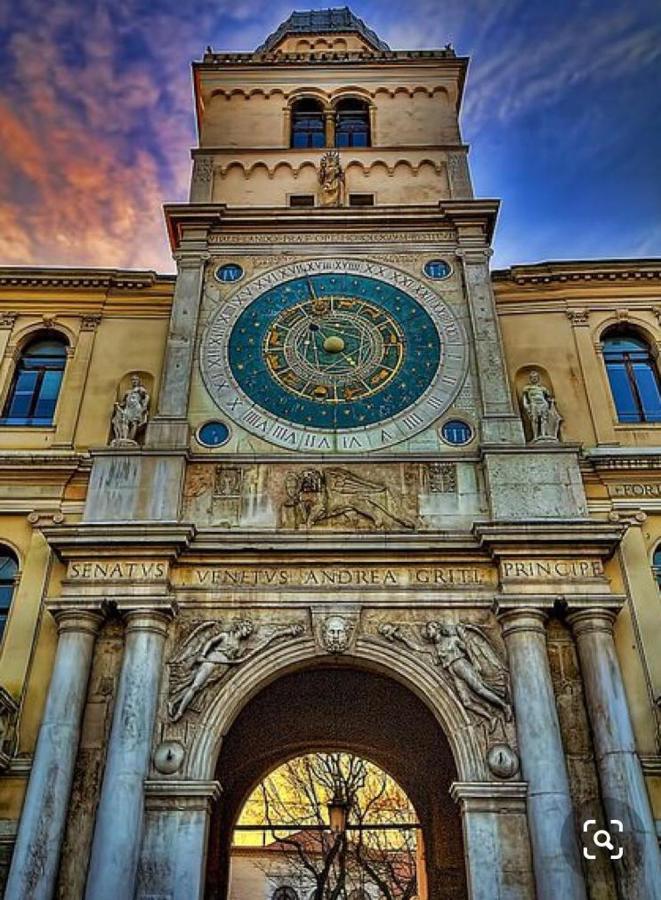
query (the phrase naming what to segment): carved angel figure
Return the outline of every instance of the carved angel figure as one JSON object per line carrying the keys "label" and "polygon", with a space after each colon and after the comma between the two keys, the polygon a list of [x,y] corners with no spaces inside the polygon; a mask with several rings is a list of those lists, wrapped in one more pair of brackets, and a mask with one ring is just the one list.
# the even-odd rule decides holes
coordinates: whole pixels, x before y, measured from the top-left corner
{"label": "carved angel figure", "polygon": [[227,672],[229,667],[248,662],[277,639],[284,637],[296,637],[304,631],[303,625],[297,624],[271,627],[269,636],[246,653],[243,645],[254,633],[254,624],[249,620],[236,620],[228,627],[222,628],[209,635],[209,630],[220,625],[214,621],[203,622],[193,629],[183,642],[177,653],[169,660],[170,672],[170,688],[168,712],[172,720],[176,722],[181,718],[195,697],[208,686],[218,680]]}
{"label": "carved angel figure", "polygon": [[283,506],[294,510],[294,526],[312,527],[322,522],[347,514],[355,514],[367,520],[375,528],[385,528],[388,524],[395,523],[403,528],[413,530],[415,523],[390,511],[388,486],[358,475],[348,470],[337,468],[329,468],[324,471],[316,470],[305,470],[299,473],[289,472],[285,480],[288,497]]}
{"label": "carved angel figure", "polygon": [[344,176],[340,161],[339,152],[335,150],[330,150],[321,157],[318,178],[321,190],[320,202],[322,206],[331,207],[341,206],[343,198]]}
{"label": "carved angel figure", "polygon": [[512,719],[512,712],[509,700],[509,682],[507,668],[482,628],[473,624],[432,621],[423,626],[421,634],[423,641],[433,644],[433,650],[429,651],[411,641],[399,626],[386,623],[379,626],[379,633],[390,642],[399,641],[417,653],[426,653],[432,656],[434,664],[442,669],[450,681],[464,707],[487,721],[490,733],[495,729],[498,719],[497,709],[508,722]]}
{"label": "carved angel figure", "polygon": [[112,420],[112,427],[114,435],[112,445],[135,444],[137,435],[147,422],[150,397],[139,376],[135,373],[131,378],[131,388],[124,395],[121,401],[115,404]]}
{"label": "carved angel figure", "polygon": [[539,374],[535,369],[529,372],[529,382],[524,388],[522,394],[522,405],[531,429],[533,442],[555,442],[559,440],[559,431],[562,420],[556,406],[555,399],[549,390],[541,383]]}

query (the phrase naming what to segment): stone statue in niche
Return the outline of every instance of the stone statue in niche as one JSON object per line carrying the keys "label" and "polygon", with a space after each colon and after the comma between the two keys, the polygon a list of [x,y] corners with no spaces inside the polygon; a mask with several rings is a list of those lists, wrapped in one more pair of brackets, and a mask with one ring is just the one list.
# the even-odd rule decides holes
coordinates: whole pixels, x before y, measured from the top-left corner
{"label": "stone statue in niche", "polygon": [[344,176],[338,150],[329,150],[321,157],[318,176],[320,187],[320,205],[324,207],[339,207],[343,204],[344,182]]}
{"label": "stone statue in niche", "polygon": [[125,392],[121,401],[115,403],[112,419],[112,428],[114,436],[111,442],[111,446],[131,447],[138,446],[137,438],[147,423],[150,397],[138,374],[133,374],[131,378],[131,388]]}
{"label": "stone statue in niche", "polygon": [[531,430],[533,444],[542,442],[555,443],[559,441],[559,430],[562,422],[562,418],[557,410],[555,399],[551,393],[541,382],[538,370],[531,370],[528,377],[528,383],[522,391],[522,405]]}
{"label": "stone statue in niche", "polygon": [[206,688],[221,679],[231,667],[249,662],[276,640],[286,637],[296,637],[304,632],[303,625],[297,623],[279,626],[271,626],[263,640],[248,650],[246,644],[256,630],[253,621],[240,618],[226,627],[217,621],[205,621],[196,626],[182,642],[168,663],[170,670],[170,684],[168,702],[168,713],[172,721],[176,722],[182,717],[194,699]]}
{"label": "stone statue in niche", "polygon": [[509,676],[507,667],[482,627],[468,623],[445,621],[432,621],[425,624],[421,631],[422,640],[433,646],[431,650],[410,639],[399,624],[382,623],[378,630],[381,636],[391,642],[400,642],[414,652],[430,655],[434,663],[444,674],[452,689],[466,709],[487,722],[490,734],[494,730],[501,715],[507,723],[512,720],[512,711],[509,699]]}
{"label": "stone statue in niche", "polygon": [[284,479],[287,498],[282,506],[293,514],[293,524],[295,528],[310,528],[327,521],[343,516],[358,517],[375,529],[382,529],[394,525],[407,530],[415,530],[415,523],[389,509],[391,499],[388,486],[363,477],[345,469],[330,468],[323,471],[316,469],[307,469],[299,472],[289,471]]}
{"label": "stone statue in niche", "polygon": [[325,619],[320,630],[321,640],[324,647],[329,653],[336,654],[343,654],[348,648],[350,643],[352,627],[350,621],[339,615],[333,615]]}

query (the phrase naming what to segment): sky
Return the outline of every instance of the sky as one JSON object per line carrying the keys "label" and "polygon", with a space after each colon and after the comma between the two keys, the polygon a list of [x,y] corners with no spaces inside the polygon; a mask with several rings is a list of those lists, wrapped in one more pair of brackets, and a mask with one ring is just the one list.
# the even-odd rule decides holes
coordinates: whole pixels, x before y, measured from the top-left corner
{"label": "sky", "polygon": [[[211,45],[217,50],[253,50],[293,9],[324,8],[330,4],[267,0],[18,0],[0,0],[0,264],[123,267],[173,271],[162,215],[162,203],[186,201],[190,169],[189,148],[195,144],[190,62]],[[501,198],[502,208],[494,242],[496,267],[553,259],[661,256],[661,0],[408,0],[400,3],[354,0],[351,9],[395,49],[435,48],[451,42],[458,54],[471,56],[462,117],[463,137],[471,146],[470,159],[477,196]]]}

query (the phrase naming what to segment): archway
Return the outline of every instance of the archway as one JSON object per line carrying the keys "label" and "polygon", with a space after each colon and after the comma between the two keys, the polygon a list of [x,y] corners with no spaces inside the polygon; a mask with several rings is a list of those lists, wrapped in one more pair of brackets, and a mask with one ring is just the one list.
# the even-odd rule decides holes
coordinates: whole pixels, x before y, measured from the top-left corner
{"label": "archway", "polygon": [[426,877],[430,897],[454,900],[467,897],[461,822],[458,808],[449,796],[450,785],[458,776],[447,738],[427,706],[406,687],[388,677],[344,663],[307,666],[277,678],[248,700],[224,737],[215,773],[223,788],[222,798],[212,816],[209,839],[206,887],[207,900],[227,900],[231,836],[242,807],[253,788],[282,761],[310,752],[345,751],[366,757],[393,776],[414,804],[419,819],[426,853]]}

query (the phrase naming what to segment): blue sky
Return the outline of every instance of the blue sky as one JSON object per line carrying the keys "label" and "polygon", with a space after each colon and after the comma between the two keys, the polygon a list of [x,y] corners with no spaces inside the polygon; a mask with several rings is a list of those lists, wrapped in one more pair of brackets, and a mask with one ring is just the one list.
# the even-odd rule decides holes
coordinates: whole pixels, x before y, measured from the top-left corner
{"label": "blue sky", "polygon": [[[186,200],[190,168],[189,149],[194,140],[190,63],[209,43],[216,49],[251,50],[292,11],[292,3],[275,0],[35,0],[0,0],[0,264],[123,266],[173,270],[161,215],[162,202]],[[462,123],[478,195],[502,198],[503,204],[495,241],[494,266],[550,259],[661,256],[661,1],[566,0],[410,0],[406,4],[356,0],[350,6],[394,48],[440,47],[451,41],[459,54],[471,56]],[[295,8],[324,8],[328,3],[310,3]]]}

